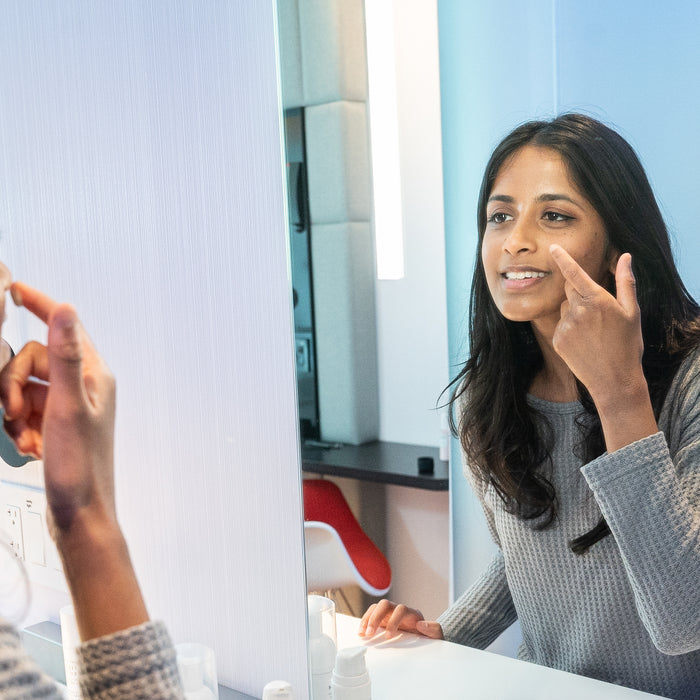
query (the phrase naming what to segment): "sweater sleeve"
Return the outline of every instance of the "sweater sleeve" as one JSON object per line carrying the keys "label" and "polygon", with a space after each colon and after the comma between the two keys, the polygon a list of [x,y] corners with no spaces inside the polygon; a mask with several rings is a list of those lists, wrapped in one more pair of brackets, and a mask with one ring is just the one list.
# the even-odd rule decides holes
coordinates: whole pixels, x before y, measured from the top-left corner
{"label": "sweater sleeve", "polygon": [[99,700],[181,700],[184,696],[178,673],[175,651],[165,626],[159,622],[148,623],[82,643],[78,649],[81,691],[84,698]]}
{"label": "sweater sleeve", "polygon": [[438,618],[446,640],[484,650],[517,619],[516,613],[506,578],[503,554],[500,549],[494,555],[488,567],[477,581],[451,606]]}
{"label": "sweater sleeve", "polygon": [[484,572],[438,619],[446,640],[484,650],[503,632],[516,621],[517,616],[506,577],[505,562],[494,520],[493,513],[486,504],[484,498],[484,486],[472,473],[464,458],[464,474],[481,503],[491,535],[498,548]]}
{"label": "sweater sleeve", "polygon": [[616,540],[635,598],[638,613],[654,644],[664,654],[683,654],[700,648],[700,489],[700,383],[695,360],[690,372],[679,372],[683,377],[674,381],[659,421],[667,429],[597,459],[584,466],[582,472],[594,494]]}
{"label": "sweater sleeve", "polygon": [[0,697],[8,699],[15,698],[41,698],[47,700],[61,700],[63,695],[54,681],[41,671],[37,664],[26,653],[22,647],[17,630],[4,620],[0,619]]}

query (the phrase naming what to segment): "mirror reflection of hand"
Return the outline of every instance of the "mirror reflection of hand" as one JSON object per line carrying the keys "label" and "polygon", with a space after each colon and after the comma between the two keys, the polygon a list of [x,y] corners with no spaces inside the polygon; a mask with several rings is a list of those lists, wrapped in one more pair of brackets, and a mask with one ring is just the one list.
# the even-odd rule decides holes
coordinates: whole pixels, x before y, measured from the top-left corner
{"label": "mirror reflection of hand", "polygon": [[616,292],[615,296],[597,284],[561,246],[554,244],[549,248],[553,258],[564,276],[566,297],[561,306],[561,318],[554,332],[553,341],[554,348],[577,378],[585,385],[595,401],[607,398],[614,400],[619,394],[620,386],[646,386],[642,366],[644,347],[634,276],[629,252],[622,254],[617,261],[615,269]]}
{"label": "mirror reflection of hand", "polygon": [[384,599],[378,603],[371,605],[362,617],[358,632],[359,636],[372,637],[379,628],[385,628],[385,638],[390,639],[401,630],[420,634],[433,639],[444,639],[442,628],[438,622],[425,620],[421,612],[415,609]]}
{"label": "mirror reflection of hand", "polygon": [[[12,280],[11,274],[8,268],[0,261],[0,324],[4,323],[5,315],[5,301],[6,293],[10,287]],[[0,370],[6,365],[12,354],[10,347],[4,339],[0,339]]]}

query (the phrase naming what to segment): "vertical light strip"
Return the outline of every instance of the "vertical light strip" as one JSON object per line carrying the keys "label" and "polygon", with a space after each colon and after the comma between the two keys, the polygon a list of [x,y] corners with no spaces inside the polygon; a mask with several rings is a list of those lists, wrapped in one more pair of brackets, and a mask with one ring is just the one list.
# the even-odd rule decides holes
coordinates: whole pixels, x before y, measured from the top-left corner
{"label": "vertical light strip", "polygon": [[393,12],[392,0],[365,0],[365,7],[370,129],[377,278],[384,280],[401,279],[404,275],[403,230],[400,161],[398,134],[398,114],[397,110]]}
{"label": "vertical light strip", "polygon": [[553,103],[553,116],[557,116],[559,112],[558,68],[558,54],[557,31],[557,17],[556,6],[557,0],[551,0],[552,34],[552,77],[553,83],[552,87]]}

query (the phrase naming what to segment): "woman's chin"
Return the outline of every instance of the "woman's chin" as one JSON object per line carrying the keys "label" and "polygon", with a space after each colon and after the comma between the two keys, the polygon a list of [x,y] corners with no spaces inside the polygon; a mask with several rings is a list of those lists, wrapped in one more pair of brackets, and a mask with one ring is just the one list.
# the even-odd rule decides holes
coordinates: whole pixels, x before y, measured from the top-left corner
{"label": "woman's chin", "polygon": [[550,323],[557,324],[560,318],[560,306],[553,308],[541,309],[543,308],[516,307],[509,305],[499,309],[500,313],[509,321],[518,322]]}

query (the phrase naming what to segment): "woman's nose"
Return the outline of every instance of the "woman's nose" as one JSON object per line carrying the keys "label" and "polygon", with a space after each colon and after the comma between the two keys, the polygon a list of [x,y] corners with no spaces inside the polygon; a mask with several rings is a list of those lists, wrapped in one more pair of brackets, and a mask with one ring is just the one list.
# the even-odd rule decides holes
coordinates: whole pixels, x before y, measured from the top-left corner
{"label": "woman's nose", "polygon": [[532,252],[536,247],[536,238],[535,233],[527,223],[521,219],[514,222],[503,243],[503,250],[511,255],[515,255],[525,252]]}

